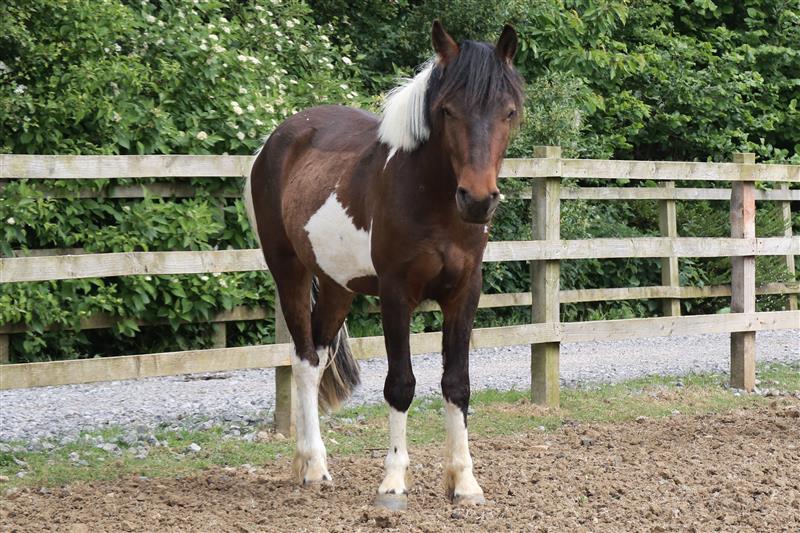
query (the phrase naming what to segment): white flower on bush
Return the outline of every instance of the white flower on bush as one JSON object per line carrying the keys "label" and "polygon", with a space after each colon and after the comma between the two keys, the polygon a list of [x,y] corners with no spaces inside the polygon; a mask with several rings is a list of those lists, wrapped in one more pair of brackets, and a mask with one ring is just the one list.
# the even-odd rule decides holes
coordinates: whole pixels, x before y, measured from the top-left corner
{"label": "white flower on bush", "polygon": [[207,133],[204,131],[200,131],[196,134],[196,138],[201,141],[205,141],[208,137]]}
{"label": "white flower on bush", "polygon": [[204,43],[201,43],[199,46],[199,47],[202,51],[206,51],[208,50],[208,46]]}
{"label": "white flower on bush", "polygon": [[237,56],[237,59],[241,62],[245,62],[248,60],[247,56],[241,54]]}
{"label": "white flower on bush", "polygon": [[264,122],[259,119],[255,119],[254,123],[255,123],[256,126],[263,126]]}
{"label": "white flower on bush", "polygon": [[6,223],[9,225],[15,225],[16,222],[14,218],[13,217],[9,217],[8,219],[7,217]]}
{"label": "white flower on bush", "polygon": [[251,113],[255,112],[255,107],[251,104],[246,107],[247,111]]}
{"label": "white flower on bush", "polygon": [[0,61],[0,72],[5,72],[10,70],[8,66],[2,61]]}
{"label": "white flower on bush", "polygon": [[349,88],[347,84],[341,83],[339,86],[341,89],[346,90]]}
{"label": "white flower on bush", "polygon": [[23,94],[26,90],[27,88],[25,85],[21,84],[20,84],[16,86],[14,90],[14,93],[19,95]]}
{"label": "white flower on bush", "polygon": [[240,95],[241,94],[247,94],[248,91],[247,90],[245,87],[239,87],[238,91]]}
{"label": "white flower on bush", "polygon": [[119,122],[121,121],[121,117],[119,113],[115,111],[112,115],[112,120],[115,122]]}
{"label": "white flower on bush", "polygon": [[277,30],[275,31],[275,35],[279,37],[283,37],[283,33],[281,31]]}
{"label": "white flower on bush", "polygon": [[200,277],[201,281],[205,282],[209,280],[210,279],[207,275],[203,275],[201,276]]}
{"label": "white flower on bush", "polygon": [[145,16],[145,20],[149,23],[155,23],[157,19],[152,15],[149,14]]}
{"label": "white flower on bush", "polygon": [[219,39],[219,37],[217,35],[213,34],[209,34],[209,39],[213,41],[218,41]]}
{"label": "white flower on bush", "polygon": [[237,131],[236,137],[241,141],[243,141],[245,138],[245,133],[241,131],[239,131],[238,133]]}
{"label": "white flower on bush", "polygon": [[237,115],[242,115],[244,112],[242,108],[238,106],[234,106],[236,107],[233,107],[233,112]]}
{"label": "white flower on bush", "polygon": [[221,279],[220,278],[219,283],[222,288],[227,288],[227,283],[225,279]]}
{"label": "white flower on bush", "polygon": [[214,44],[213,51],[217,53],[221,53],[225,52],[225,48],[219,45],[215,45]]}
{"label": "white flower on bush", "polygon": [[287,20],[285,23],[286,26],[291,29],[295,27],[295,22],[292,20]]}
{"label": "white flower on bush", "polygon": [[148,281],[152,281],[152,277],[148,275],[144,277],[144,280],[150,282]]}
{"label": "white flower on bush", "polygon": [[278,43],[275,44],[275,49],[279,52],[283,51],[282,50],[282,48],[280,44]]}
{"label": "white flower on bush", "polygon": [[341,59],[343,63],[349,66],[350,65],[352,65],[352,62],[350,58],[346,56],[343,56]]}

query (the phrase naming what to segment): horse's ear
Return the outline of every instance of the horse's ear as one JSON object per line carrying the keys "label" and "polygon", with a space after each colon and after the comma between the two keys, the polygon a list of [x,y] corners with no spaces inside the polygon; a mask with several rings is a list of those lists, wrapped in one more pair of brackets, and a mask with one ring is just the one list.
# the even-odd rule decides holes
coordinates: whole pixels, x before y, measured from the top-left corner
{"label": "horse's ear", "polygon": [[432,43],[441,63],[445,65],[451,61],[458,55],[459,51],[458,45],[448,33],[444,29],[439,20],[434,20],[432,28]]}
{"label": "horse's ear", "polygon": [[518,38],[515,30],[511,25],[506,24],[503,29],[496,46],[496,51],[501,60],[508,64],[511,63],[516,52],[518,44]]}

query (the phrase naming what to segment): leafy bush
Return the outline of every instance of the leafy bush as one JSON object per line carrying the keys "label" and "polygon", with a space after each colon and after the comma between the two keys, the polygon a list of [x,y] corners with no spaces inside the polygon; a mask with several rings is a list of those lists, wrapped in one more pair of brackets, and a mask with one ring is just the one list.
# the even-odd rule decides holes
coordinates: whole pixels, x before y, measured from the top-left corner
{"label": "leafy bush", "polygon": [[[359,85],[359,70],[346,39],[334,38],[332,27],[316,25],[304,1],[230,3],[215,0],[201,1],[121,2],[85,0],[8,1],[0,6],[0,153],[126,153],[250,154],[279,122],[298,109],[326,102],[362,104],[368,102]],[[13,356],[20,361],[209,346],[211,326],[185,323],[208,320],[214,313],[240,305],[272,307],[272,281],[266,273],[235,273],[216,276],[145,276],[0,285],[0,323],[25,322],[31,331],[13,337]],[[240,181],[196,179],[190,183],[199,191],[194,199],[109,200],[103,198],[46,198],[25,180],[7,183],[0,199],[0,252],[4,256],[30,248],[81,248],[90,252],[157,250],[200,250],[251,247],[255,244],[240,202],[210,196],[224,188],[241,189]],[[271,337],[269,321],[232,325],[229,343],[263,342]],[[100,312],[123,319],[112,330],[79,331],[80,321]],[[43,183],[67,197],[83,189],[98,190],[109,180],[85,181]],[[159,328],[139,328],[137,321],[166,323]],[[128,185],[149,180],[114,180]],[[55,326],[69,331],[49,332]]]}

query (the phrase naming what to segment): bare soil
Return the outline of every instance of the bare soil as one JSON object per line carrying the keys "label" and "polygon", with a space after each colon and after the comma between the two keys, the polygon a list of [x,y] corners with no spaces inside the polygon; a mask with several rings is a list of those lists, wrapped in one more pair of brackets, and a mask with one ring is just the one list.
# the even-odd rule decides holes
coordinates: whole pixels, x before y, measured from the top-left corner
{"label": "bare soil", "polygon": [[[541,432],[490,439],[478,437],[471,441],[477,476],[491,502],[478,508],[455,508],[445,499],[442,484],[441,446],[411,447],[413,484],[407,512],[393,513],[370,506],[382,473],[382,453],[329,458],[336,485],[305,489],[292,482],[289,457],[257,468],[216,468],[185,477],[149,479],[128,478],[112,481],[77,483],[58,488],[26,489],[6,495],[0,503],[0,531],[57,531],[76,532],[129,531],[224,531],[245,532],[268,531],[522,531],[800,531],[800,401],[783,398],[764,408],[719,415],[687,416],[613,424],[569,424],[553,434]],[[519,405],[521,412],[532,407]]]}

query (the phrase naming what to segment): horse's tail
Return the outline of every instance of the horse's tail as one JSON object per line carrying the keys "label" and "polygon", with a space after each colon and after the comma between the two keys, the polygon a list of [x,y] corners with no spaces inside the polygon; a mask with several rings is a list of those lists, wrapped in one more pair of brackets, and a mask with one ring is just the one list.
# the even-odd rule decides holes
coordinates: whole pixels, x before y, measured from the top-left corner
{"label": "horse's tail", "polygon": [[[350,396],[355,388],[360,384],[360,369],[357,361],[353,356],[348,340],[347,323],[343,323],[340,329],[328,347],[328,357],[327,364],[320,381],[318,396],[319,404],[328,412],[336,411]],[[315,276],[312,287],[312,304],[315,303],[318,290],[318,282]]]}

